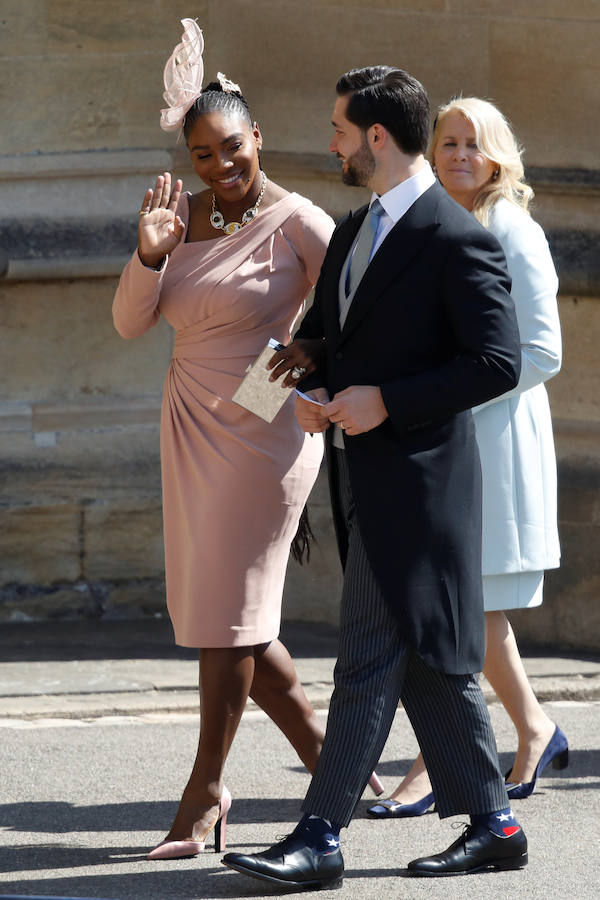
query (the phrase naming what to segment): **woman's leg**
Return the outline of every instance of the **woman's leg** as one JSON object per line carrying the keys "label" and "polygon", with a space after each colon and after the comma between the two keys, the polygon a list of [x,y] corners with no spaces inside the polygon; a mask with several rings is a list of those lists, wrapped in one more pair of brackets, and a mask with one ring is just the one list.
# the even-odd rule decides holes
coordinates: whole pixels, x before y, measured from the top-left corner
{"label": "woman's leg", "polygon": [[419,752],[410,769],[401,782],[390,796],[391,799],[403,804],[412,804],[417,802],[431,792],[431,785],[426,767],[421,753]]}
{"label": "woman's leg", "polygon": [[[518,747],[512,771],[507,779],[515,783],[531,781],[537,764],[543,751],[554,733],[555,725],[542,709],[529,683],[518,649],[513,630],[504,612],[496,611],[485,613],[486,631],[486,652],[483,672],[515,726],[518,737]],[[391,796],[402,803],[411,803],[419,799],[431,790],[423,760],[420,753],[409,772]]]}
{"label": "woman's leg", "polygon": [[283,644],[278,639],[266,644],[254,648],[255,660],[254,678],[250,692],[250,696],[281,730],[290,742],[309,772],[313,772],[319,755],[324,735],[324,729],[306,697],[289,653]]}
{"label": "woman's leg", "polygon": [[200,650],[199,680],[201,719],[197,755],[176,816],[166,840],[197,840],[202,838],[202,830],[210,829],[218,817],[218,805],[222,790],[222,774],[224,765],[242,715],[253,680],[255,665],[253,647],[235,648],[212,648]]}
{"label": "woman's leg", "polygon": [[529,683],[518,649],[513,630],[504,612],[486,612],[486,653],[483,672],[516,727],[518,738],[518,746],[513,768],[508,780],[516,783],[531,781],[537,764],[543,751],[554,733],[555,725],[542,709]]}

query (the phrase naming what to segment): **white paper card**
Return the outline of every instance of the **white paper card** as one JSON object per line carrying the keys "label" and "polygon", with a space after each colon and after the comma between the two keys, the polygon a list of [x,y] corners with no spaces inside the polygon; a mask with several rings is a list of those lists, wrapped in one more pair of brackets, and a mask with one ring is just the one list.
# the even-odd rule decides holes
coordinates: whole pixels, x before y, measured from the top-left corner
{"label": "white paper card", "polygon": [[326,403],[318,400],[301,391],[300,389],[296,388],[295,390],[299,397],[315,405],[322,406],[326,405]]}

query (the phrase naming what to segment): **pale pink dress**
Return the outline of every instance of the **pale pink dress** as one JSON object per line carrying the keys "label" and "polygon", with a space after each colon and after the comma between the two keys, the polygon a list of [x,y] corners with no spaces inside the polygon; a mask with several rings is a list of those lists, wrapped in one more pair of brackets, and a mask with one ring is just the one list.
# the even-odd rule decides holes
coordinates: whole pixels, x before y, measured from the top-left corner
{"label": "pale pink dress", "polygon": [[[141,335],[163,315],[176,332],[173,356],[164,385],[161,424],[161,446],[167,601],[177,644],[194,647],[225,647],[254,645],[275,639],[279,633],[282,593],[290,546],[302,510],[317,475],[322,455],[322,439],[303,434],[296,420],[292,395],[270,425],[231,400],[247,369],[272,337],[285,344],[316,280],[334,224],[330,217],[304,197],[291,193],[267,209],[235,235],[178,245],[160,273],[142,266],[136,251],[122,274],[113,305],[114,326],[124,338]],[[182,195],[178,211],[187,226],[189,206],[188,195]]]}

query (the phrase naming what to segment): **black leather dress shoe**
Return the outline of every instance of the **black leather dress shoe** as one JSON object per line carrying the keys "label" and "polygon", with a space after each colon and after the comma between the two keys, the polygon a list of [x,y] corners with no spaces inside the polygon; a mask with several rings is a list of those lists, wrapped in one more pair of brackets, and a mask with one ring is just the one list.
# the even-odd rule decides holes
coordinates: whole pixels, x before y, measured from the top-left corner
{"label": "black leather dress shoe", "polygon": [[251,854],[227,853],[222,860],[223,864],[243,874],[277,885],[309,890],[333,889],[342,887],[344,867],[343,859],[339,847],[329,853],[320,853],[309,847],[296,834],[291,834],[285,839],[261,853]]}
{"label": "black leather dress shoe", "polygon": [[501,838],[480,825],[468,825],[460,838],[444,852],[411,861],[408,865],[409,874],[417,876],[444,876],[475,873],[490,868],[505,870],[513,870],[522,868],[528,864],[527,841],[522,829],[507,838]]}

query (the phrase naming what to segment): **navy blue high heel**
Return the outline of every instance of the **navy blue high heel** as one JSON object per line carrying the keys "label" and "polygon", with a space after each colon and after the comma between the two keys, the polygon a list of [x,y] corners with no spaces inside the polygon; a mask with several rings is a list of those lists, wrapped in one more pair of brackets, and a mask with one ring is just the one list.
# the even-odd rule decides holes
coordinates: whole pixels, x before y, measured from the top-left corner
{"label": "navy blue high heel", "polygon": [[434,793],[432,792],[423,797],[422,799],[411,804],[402,804],[392,799],[388,799],[381,801],[368,809],[368,814],[376,818],[399,818],[420,816],[426,813],[435,803]]}
{"label": "navy blue high heel", "polygon": [[[531,795],[535,788],[537,780],[548,765],[552,762],[553,768],[562,770],[568,767],[568,742],[562,730],[556,724],[554,733],[543,752],[534,772],[533,781],[526,783],[513,783],[507,782],[506,786],[509,799],[523,799]],[[509,775],[510,771],[505,776]]]}

